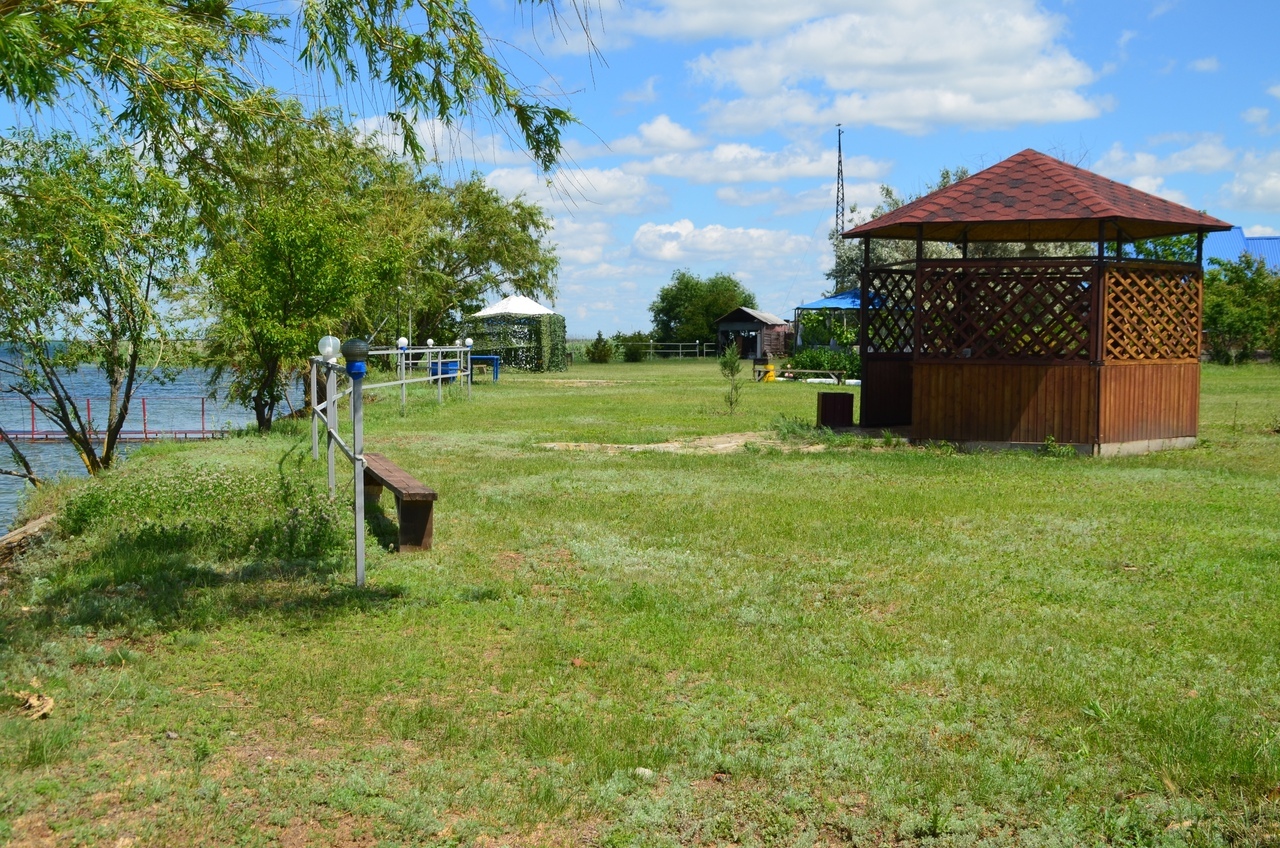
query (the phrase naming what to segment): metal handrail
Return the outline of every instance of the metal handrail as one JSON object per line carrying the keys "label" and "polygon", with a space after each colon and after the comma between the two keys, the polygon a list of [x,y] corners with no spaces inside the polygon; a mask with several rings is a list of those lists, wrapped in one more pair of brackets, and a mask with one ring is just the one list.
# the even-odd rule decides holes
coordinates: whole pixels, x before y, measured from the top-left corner
{"label": "metal handrail", "polygon": [[[406,388],[411,383],[437,382],[439,402],[443,403],[443,384],[444,380],[465,379],[469,398],[471,387],[471,348],[462,346],[433,347],[422,348],[378,349],[369,351],[369,355],[395,355],[399,380],[366,385],[360,372],[353,373],[350,384],[339,393],[337,382],[339,372],[345,370],[334,360],[327,360],[319,356],[310,357],[310,391],[313,459],[319,459],[319,420],[325,421],[328,481],[331,498],[336,496],[335,452],[339,450],[352,462],[354,482],[356,585],[362,588],[365,582],[364,473],[367,463],[364,456],[362,399],[364,390],[398,385],[401,389],[401,410],[403,415],[407,399]],[[408,378],[409,359],[415,353],[427,353],[432,363],[441,363],[433,376]],[[338,403],[345,397],[352,397],[352,437],[350,446],[343,440],[338,429]],[[325,372],[326,400],[317,404],[318,375],[321,370]],[[443,367],[444,362],[454,362],[457,366],[450,372]],[[446,358],[451,352],[455,357]]]}

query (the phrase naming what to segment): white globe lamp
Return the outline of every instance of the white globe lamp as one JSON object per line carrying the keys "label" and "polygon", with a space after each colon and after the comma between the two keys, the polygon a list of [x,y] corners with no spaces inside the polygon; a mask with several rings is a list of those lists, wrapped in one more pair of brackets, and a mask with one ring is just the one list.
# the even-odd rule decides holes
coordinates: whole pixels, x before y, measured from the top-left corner
{"label": "white globe lamp", "polygon": [[317,347],[320,356],[327,361],[332,362],[336,360],[341,348],[341,340],[334,336],[330,335],[325,335],[319,341]]}

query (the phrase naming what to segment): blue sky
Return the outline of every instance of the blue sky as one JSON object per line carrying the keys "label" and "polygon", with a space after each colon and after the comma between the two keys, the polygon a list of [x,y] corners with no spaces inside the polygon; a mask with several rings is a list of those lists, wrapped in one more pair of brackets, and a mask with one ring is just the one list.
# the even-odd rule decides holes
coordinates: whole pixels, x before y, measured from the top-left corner
{"label": "blue sky", "polygon": [[[569,20],[563,38],[509,0],[472,0],[474,9],[525,85],[560,97],[582,121],[568,132],[565,164],[548,178],[506,140],[504,129],[481,120],[448,131],[424,121],[419,134],[439,149],[446,174],[459,177],[476,168],[508,197],[523,193],[552,212],[562,269],[555,308],[566,316],[572,337],[649,328],[648,306],[676,269],[734,274],[755,292],[762,308],[783,315],[823,292],[831,259],[827,236],[835,217],[836,123],[844,124],[846,196],[865,213],[875,205],[881,182],[903,193],[920,192],[945,167],[978,170],[1029,146],[1212,214],[1256,234],[1280,234],[1280,64],[1274,61],[1280,1],[1195,3],[1191,0],[687,0],[602,0],[589,8],[599,56],[592,58]],[[268,82],[318,105],[335,105],[373,130],[387,105],[373,94],[321,84],[295,68],[296,42],[268,56]]]}
{"label": "blue sky", "polygon": [[[541,40],[543,73],[523,80],[570,92],[569,101],[584,125],[569,133],[570,162],[555,175],[550,188],[520,156],[481,144],[480,167],[504,193],[524,192],[554,211],[563,266],[556,308],[566,315],[571,336],[649,327],[648,305],[675,269],[734,273],[757,295],[762,308],[781,314],[823,292],[830,255],[826,235],[834,219],[836,123],[844,124],[846,196],[868,212],[883,182],[903,193],[919,192],[946,166],[978,170],[1029,146],[1212,214],[1257,234],[1280,234],[1280,63],[1274,62],[1280,3],[1173,0],[904,0],[892,3],[851,0],[632,0],[601,5],[597,43],[605,64],[588,62],[579,41]],[[493,3],[490,30],[526,47],[531,41],[504,3]]]}

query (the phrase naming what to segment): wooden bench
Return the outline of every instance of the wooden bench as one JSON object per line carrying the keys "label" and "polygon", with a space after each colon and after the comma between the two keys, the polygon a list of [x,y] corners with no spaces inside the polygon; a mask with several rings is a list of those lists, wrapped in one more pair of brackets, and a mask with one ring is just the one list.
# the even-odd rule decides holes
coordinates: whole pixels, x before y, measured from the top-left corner
{"label": "wooden bench", "polygon": [[[824,375],[835,380],[836,384],[844,384],[846,372],[842,370],[800,369],[791,369],[775,366],[774,370],[776,378],[793,377],[800,374]],[[760,382],[766,373],[766,369],[758,366],[754,370],[755,381]]]}
{"label": "wooden bench", "polygon": [[426,486],[381,454],[365,452],[364,457],[366,464],[364,480],[366,504],[378,502],[384,487],[390,489],[395,497],[398,527],[399,529],[397,551],[408,551],[431,550],[433,530],[433,508],[438,496],[434,490]]}

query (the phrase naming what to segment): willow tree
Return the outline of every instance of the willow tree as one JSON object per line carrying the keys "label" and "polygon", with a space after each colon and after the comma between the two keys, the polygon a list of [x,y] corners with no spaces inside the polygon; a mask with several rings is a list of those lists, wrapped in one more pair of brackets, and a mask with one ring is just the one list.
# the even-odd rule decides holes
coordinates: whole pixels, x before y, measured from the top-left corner
{"label": "willow tree", "polygon": [[[131,147],[107,144],[85,145],[62,133],[43,140],[25,132],[0,141],[0,260],[0,342],[11,350],[0,362],[0,391],[25,398],[71,441],[91,475],[112,465],[136,387],[157,376],[154,358],[181,318],[189,294],[196,227],[185,191],[174,176],[137,158]],[[106,407],[91,411],[80,407],[73,380],[85,367],[101,372],[108,395]]]}
{"label": "willow tree", "polygon": [[[465,0],[302,0],[284,13],[259,12],[260,4],[219,0],[0,0],[0,93],[21,108],[34,110],[71,102],[108,112],[124,133],[141,137],[151,149],[171,156],[186,149],[190,135],[215,127],[232,136],[246,131],[262,117],[280,113],[280,102],[259,83],[273,70],[263,56],[277,57],[284,41],[279,34],[295,27],[301,34],[296,69],[323,75],[336,83],[365,86],[391,102],[387,117],[400,130],[406,148],[418,158],[424,152],[414,129],[417,121],[432,118],[450,125],[486,116],[507,124],[542,169],[553,167],[561,151],[561,132],[574,118],[552,99],[536,96],[514,79],[499,50]],[[517,4],[546,12],[555,28],[561,24],[556,5],[551,0],[517,0]],[[589,7],[575,8],[572,20],[591,38]]]}

